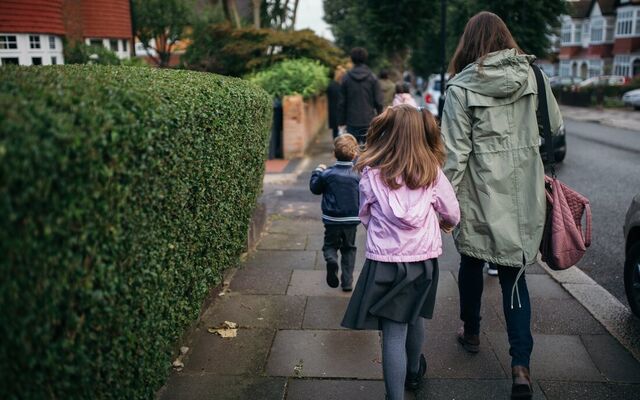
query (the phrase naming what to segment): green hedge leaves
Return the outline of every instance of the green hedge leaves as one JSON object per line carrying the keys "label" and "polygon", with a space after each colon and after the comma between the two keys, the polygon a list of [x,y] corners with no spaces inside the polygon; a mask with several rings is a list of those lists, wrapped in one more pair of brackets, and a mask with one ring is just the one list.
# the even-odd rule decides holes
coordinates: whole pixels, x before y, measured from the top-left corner
{"label": "green hedge leaves", "polygon": [[252,82],[262,87],[274,97],[282,97],[288,95],[299,94],[306,98],[322,93],[325,91],[329,83],[329,68],[316,61],[305,59],[293,59],[280,62],[264,70],[251,75],[248,79]]}
{"label": "green hedge leaves", "polygon": [[166,378],[176,340],[195,319],[209,287],[219,281],[223,269],[235,265],[245,243],[250,216],[260,190],[272,108],[269,94],[245,81],[203,73],[142,68],[86,66],[61,66],[53,67],[0,67],[0,338],[0,399],[150,399]]}

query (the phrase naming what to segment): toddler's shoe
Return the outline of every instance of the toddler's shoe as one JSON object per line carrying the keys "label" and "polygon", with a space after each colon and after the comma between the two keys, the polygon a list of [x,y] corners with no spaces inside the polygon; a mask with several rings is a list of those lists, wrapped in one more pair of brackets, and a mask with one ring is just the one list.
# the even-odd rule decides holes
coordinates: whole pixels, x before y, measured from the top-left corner
{"label": "toddler's shoe", "polygon": [[343,287],[342,285],[342,290],[345,292],[351,292],[353,289],[352,285],[344,285]]}
{"label": "toddler's shoe", "polygon": [[338,264],[335,262],[327,262],[326,268],[327,270],[326,281],[328,285],[332,288],[337,288],[340,284],[338,276],[338,272],[339,268]]}

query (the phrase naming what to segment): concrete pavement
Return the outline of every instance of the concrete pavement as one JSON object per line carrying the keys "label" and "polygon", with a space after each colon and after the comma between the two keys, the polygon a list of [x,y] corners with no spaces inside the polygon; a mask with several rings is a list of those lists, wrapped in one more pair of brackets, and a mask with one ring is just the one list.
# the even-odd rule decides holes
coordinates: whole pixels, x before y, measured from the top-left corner
{"label": "concrete pavement", "polygon": [[[189,350],[184,359],[184,369],[173,373],[158,395],[158,399],[289,399],[384,399],[379,336],[376,331],[348,331],[339,326],[350,295],[326,286],[321,248],[323,231],[320,215],[319,198],[308,192],[309,171],[319,162],[332,163],[328,134],[313,149],[308,161],[309,168],[294,181],[268,178],[263,197],[270,214],[270,224],[257,249],[230,278],[223,291],[205,311],[195,331],[186,341]],[[591,314],[542,268],[536,265],[526,271],[532,300],[534,341],[532,371],[536,399],[640,399],[640,364]],[[445,242],[445,252],[440,260],[441,275],[434,319],[428,322],[424,349],[429,367],[425,387],[414,395],[408,393],[407,399],[508,399],[510,387],[510,360],[497,278],[486,276],[480,354],[467,354],[455,341],[455,331],[460,325],[458,315],[457,273],[459,258],[449,236]],[[225,320],[240,324],[236,337],[226,339],[208,332],[207,328],[220,326]],[[358,272],[363,264],[365,230],[360,226],[357,238],[358,252],[356,267]]]}
{"label": "concrete pavement", "polygon": [[608,126],[631,130],[640,131],[640,111],[635,111],[630,108],[620,109],[616,109],[576,107],[561,105],[560,107],[563,116],[577,121],[588,122],[593,122]]}

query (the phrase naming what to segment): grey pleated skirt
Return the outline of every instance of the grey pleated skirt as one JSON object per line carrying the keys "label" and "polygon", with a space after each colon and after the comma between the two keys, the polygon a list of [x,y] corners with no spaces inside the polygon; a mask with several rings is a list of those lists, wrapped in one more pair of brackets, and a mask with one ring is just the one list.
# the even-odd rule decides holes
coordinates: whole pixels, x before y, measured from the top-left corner
{"label": "grey pleated skirt", "polygon": [[380,318],[386,318],[397,322],[413,324],[417,321],[418,317],[432,318],[435,303],[439,272],[437,258],[418,262],[383,262],[366,259],[365,263],[351,298],[341,325],[346,328],[355,329],[380,330]]}

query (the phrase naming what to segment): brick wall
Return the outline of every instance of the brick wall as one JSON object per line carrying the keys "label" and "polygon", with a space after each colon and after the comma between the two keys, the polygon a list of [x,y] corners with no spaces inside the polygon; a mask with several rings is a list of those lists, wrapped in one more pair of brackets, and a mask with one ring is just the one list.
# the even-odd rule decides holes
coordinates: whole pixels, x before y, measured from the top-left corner
{"label": "brick wall", "polygon": [[327,117],[327,98],[323,95],[304,101],[301,95],[285,96],[283,99],[283,156],[286,159],[302,156],[318,132],[326,129]]}

